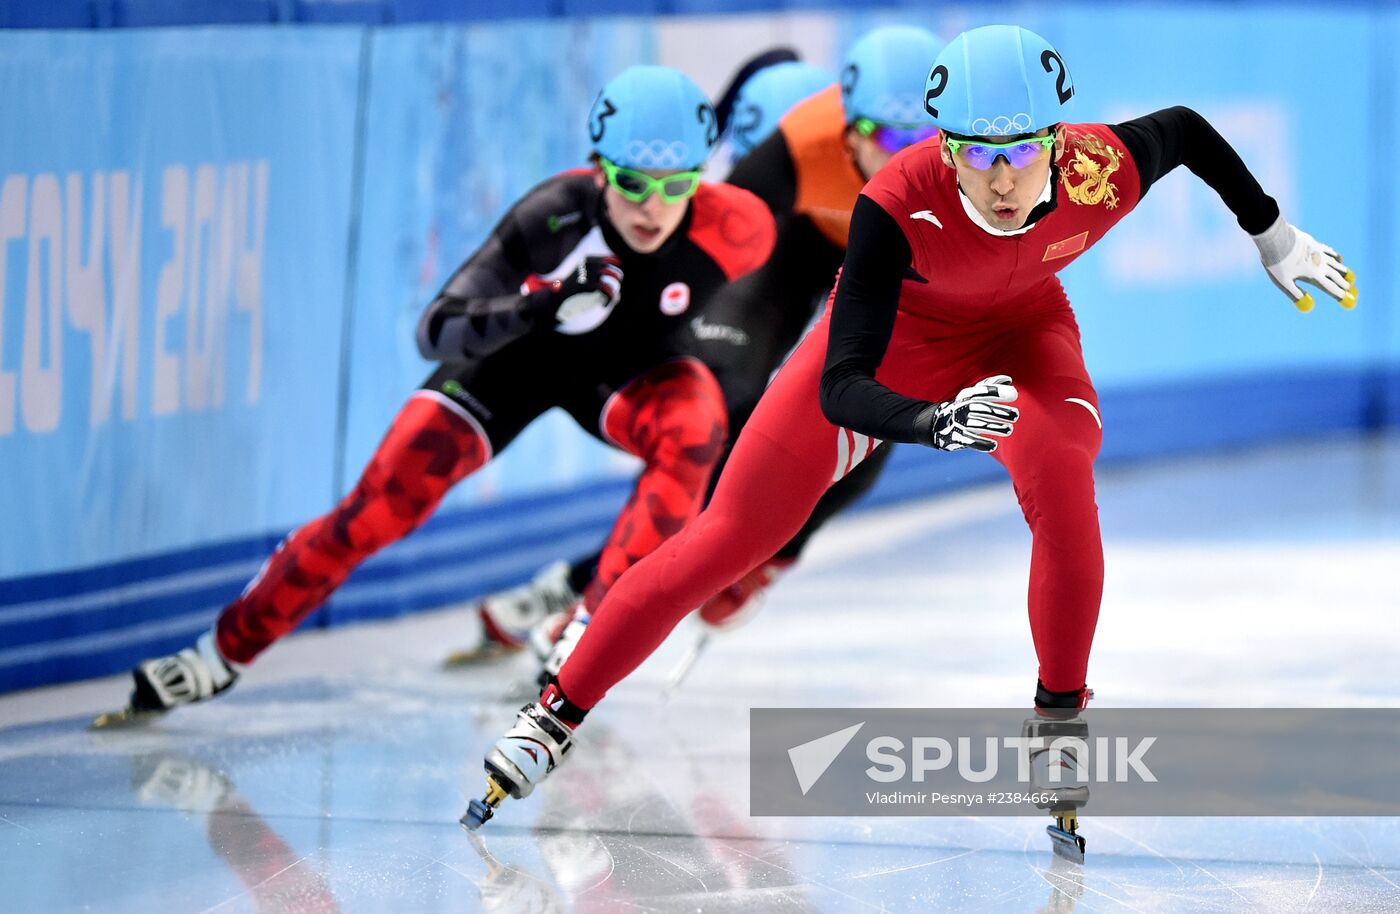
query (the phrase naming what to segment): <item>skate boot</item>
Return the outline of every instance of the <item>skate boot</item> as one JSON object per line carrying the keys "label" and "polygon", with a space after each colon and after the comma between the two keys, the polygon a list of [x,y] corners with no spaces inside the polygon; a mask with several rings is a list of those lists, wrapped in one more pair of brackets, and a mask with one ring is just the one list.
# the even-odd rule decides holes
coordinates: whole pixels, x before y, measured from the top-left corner
{"label": "skate boot", "polygon": [[531,632],[531,646],[541,662],[541,670],[537,678],[537,684],[543,689],[558,672],[576,647],[588,625],[591,615],[580,602],[570,613],[556,615]]}
{"label": "skate boot", "polygon": [[173,655],[144,661],[133,670],[133,689],[127,707],[115,713],[100,715],[91,726],[97,728],[144,721],[180,706],[209,699],[232,686],[238,677],[237,670],[219,653],[212,630],[200,636],[193,647],[186,648]]}
{"label": "skate boot", "polygon": [[507,795],[519,799],[528,796],[540,782],[562,762],[574,745],[572,729],[552,712],[546,705],[557,692],[557,687],[549,686],[540,700],[524,706],[518,714],[515,725],[498,741],[485,758],[487,792],[482,800],[472,800],[459,822],[469,830],[474,831],[491,818],[495,810]]}
{"label": "skate boot", "polygon": [[[1036,716],[1023,722],[1022,738],[1039,739],[1039,745],[1029,749],[1031,792],[1036,796],[1035,805],[1053,816],[1054,824],[1046,827],[1054,853],[1072,862],[1084,863],[1086,841],[1078,832],[1078,811],[1087,804],[1089,797],[1089,775],[1087,767],[1089,744],[1089,726],[1079,715],[1077,708],[1037,708]],[[1056,746],[1054,741],[1063,739],[1075,741]]]}
{"label": "skate boot", "polygon": [[551,615],[568,609],[580,599],[570,583],[570,566],[561,560],[542,569],[530,582],[485,598],[478,607],[482,633],[480,641],[476,646],[452,653],[443,662],[448,667],[468,665],[514,654],[523,648],[533,628]]}

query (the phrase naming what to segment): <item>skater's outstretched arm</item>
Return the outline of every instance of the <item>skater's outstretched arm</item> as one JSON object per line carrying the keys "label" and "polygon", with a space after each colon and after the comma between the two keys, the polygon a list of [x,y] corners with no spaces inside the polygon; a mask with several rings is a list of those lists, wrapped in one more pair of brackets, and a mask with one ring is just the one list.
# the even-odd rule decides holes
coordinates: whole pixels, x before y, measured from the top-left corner
{"label": "skater's outstretched arm", "polygon": [[1216,192],[1259,248],[1262,262],[1273,281],[1302,312],[1312,310],[1313,298],[1298,287],[1299,282],[1312,283],[1350,310],[1356,303],[1357,295],[1353,273],[1342,264],[1339,253],[1286,222],[1275,199],[1267,195],[1236,152],[1203,116],[1188,107],[1176,106],[1110,127],[1126,146],[1138,168],[1143,195],[1154,182],[1180,165],[1184,165]]}

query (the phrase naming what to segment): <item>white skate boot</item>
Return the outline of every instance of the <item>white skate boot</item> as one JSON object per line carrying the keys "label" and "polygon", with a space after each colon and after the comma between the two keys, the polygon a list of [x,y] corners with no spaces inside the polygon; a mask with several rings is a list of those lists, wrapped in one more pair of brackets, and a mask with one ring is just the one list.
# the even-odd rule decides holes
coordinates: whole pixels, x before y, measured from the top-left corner
{"label": "white skate boot", "polygon": [[1089,797],[1089,774],[1087,769],[1089,738],[1088,723],[1078,716],[1078,709],[1043,709],[1037,709],[1037,715],[1023,722],[1022,737],[1040,739],[1040,747],[1029,750],[1031,792],[1036,796],[1035,805],[1049,813],[1056,821],[1046,829],[1052,840],[1052,849],[1056,855],[1076,863],[1084,863],[1086,841],[1078,832],[1078,811],[1087,804]]}
{"label": "white skate boot", "polygon": [[537,679],[537,686],[545,688],[550,678],[558,673],[579,642],[591,618],[591,614],[579,603],[569,611],[552,616],[532,630],[530,636],[530,647],[540,661],[541,669]]}
{"label": "white skate boot", "polygon": [[91,726],[98,728],[143,720],[180,706],[207,700],[231,687],[238,678],[237,670],[219,653],[212,630],[200,636],[193,647],[183,649],[174,655],[143,661],[133,671],[133,687],[128,706],[120,711],[99,716]]}
{"label": "white skate boot", "polygon": [[484,800],[472,800],[460,821],[463,826],[474,831],[491,818],[495,809],[507,795],[519,799],[528,796],[540,782],[562,762],[574,745],[572,730],[542,703],[547,697],[522,707],[513,727],[498,741],[485,758],[488,787]]}
{"label": "white skate boot", "polygon": [[517,653],[526,643],[532,630],[551,615],[566,610],[580,599],[570,583],[570,567],[566,562],[557,561],[540,570],[531,581],[485,598],[478,607],[482,633],[479,645],[450,654],[444,662],[445,667],[468,665]]}

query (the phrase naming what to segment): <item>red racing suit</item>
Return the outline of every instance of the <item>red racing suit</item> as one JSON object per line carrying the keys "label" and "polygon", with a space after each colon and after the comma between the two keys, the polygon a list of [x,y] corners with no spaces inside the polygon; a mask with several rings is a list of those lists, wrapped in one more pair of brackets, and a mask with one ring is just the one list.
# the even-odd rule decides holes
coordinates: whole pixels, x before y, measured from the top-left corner
{"label": "red racing suit", "polygon": [[903,151],[866,186],[853,216],[849,252],[829,309],[773,381],[742,433],[705,512],[622,576],[599,606],[575,651],[558,673],[558,685],[571,707],[586,711],[652,652],[686,612],[763,560],[799,528],[822,493],[885,441],[915,441],[914,416],[987,376],[1008,374],[1019,393],[1020,420],[992,455],[1008,470],[1033,538],[1028,601],[1032,634],[1040,664],[1038,699],[1081,701],[1102,590],[1103,564],[1092,469],[1102,439],[1098,400],[1084,364],[1076,322],[1056,273],[1086,251],[1136,206],[1148,185],[1183,163],[1220,193],[1247,232],[1260,233],[1278,217],[1278,209],[1203,117],[1178,107],[1119,125],[1065,125],[1066,138],[1051,174],[1051,198],[1031,212],[1026,229],[1014,234],[994,234],[974,223],[936,138]]}

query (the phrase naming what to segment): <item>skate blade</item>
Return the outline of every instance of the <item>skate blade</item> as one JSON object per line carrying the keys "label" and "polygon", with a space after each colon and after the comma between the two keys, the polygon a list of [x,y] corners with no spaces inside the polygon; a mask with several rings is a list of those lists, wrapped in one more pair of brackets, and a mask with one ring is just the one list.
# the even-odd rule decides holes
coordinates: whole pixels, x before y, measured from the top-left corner
{"label": "skate blade", "polygon": [[483,641],[481,645],[451,653],[442,661],[443,669],[451,669],[474,666],[491,663],[519,654],[524,649],[524,645],[516,646],[503,644],[495,641]]}
{"label": "skate blade", "polygon": [[157,711],[143,711],[127,707],[115,712],[100,714],[89,724],[88,731],[109,730],[133,728],[146,725],[161,716],[165,712]]}
{"label": "skate blade", "polygon": [[672,670],[662,688],[661,694],[662,700],[669,700],[673,694],[683,683],[709,643],[710,633],[702,630],[698,635],[694,642]]}
{"label": "skate blade", "polygon": [[1070,862],[1081,864],[1085,863],[1085,851],[1086,843],[1084,837],[1053,825],[1049,825],[1046,830],[1052,841],[1052,850],[1055,855]]}
{"label": "skate blade", "polygon": [[471,799],[466,811],[458,821],[468,832],[474,832],[492,818],[496,809],[509,793],[492,777],[488,774],[487,779],[488,784],[487,793],[483,799]]}

